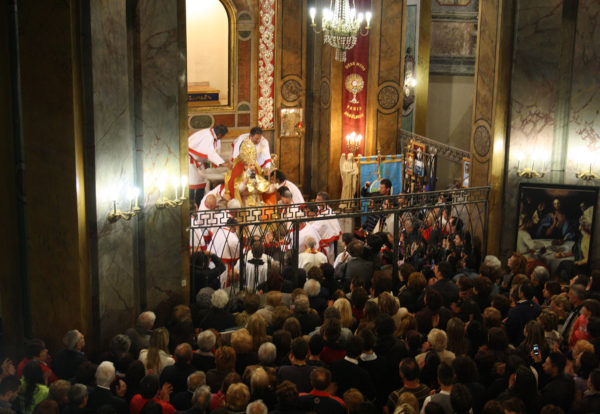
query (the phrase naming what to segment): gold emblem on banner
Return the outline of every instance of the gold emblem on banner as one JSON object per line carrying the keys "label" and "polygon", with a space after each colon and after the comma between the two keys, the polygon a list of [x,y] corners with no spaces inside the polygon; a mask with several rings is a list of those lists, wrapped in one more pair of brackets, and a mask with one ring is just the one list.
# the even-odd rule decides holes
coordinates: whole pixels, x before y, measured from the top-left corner
{"label": "gold emblem on banner", "polygon": [[349,102],[354,104],[358,104],[360,102],[356,98],[357,93],[361,92],[364,87],[364,81],[361,75],[357,74],[358,73],[354,73],[347,76],[345,80],[345,87],[347,91],[353,94],[353,98]]}

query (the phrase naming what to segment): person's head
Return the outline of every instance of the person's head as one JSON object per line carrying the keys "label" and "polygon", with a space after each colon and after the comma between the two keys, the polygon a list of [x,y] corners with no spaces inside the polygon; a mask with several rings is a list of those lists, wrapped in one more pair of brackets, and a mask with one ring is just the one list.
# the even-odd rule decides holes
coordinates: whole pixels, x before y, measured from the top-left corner
{"label": "person's head", "polygon": [[415,359],[407,357],[402,360],[399,365],[399,370],[400,376],[403,381],[414,381],[419,379],[420,370],[418,365]]}
{"label": "person's head", "polygon": [[377,297],[384,293],[389,293],[393,288],[393,283],[392,276],[388,273],[384,271],[375,271],[371,279],[371,292],[373,297]]}
{"label": "person's head", "polygon": [[177,363],[187,365],[191,363],[193,354],[192,353],[192,346],[188,343],[182,343],[177,345],[174,353]]}
{"label": "person's head", "polygon": [[396,328],[395,323],[393,319],[389,314],[385,313],[380,313],[377,317],[375,321],[375,328],[378,338],[385,337],[393,335]]}
{"label": "person's head", "polygon": [[313,334],[310,338],[308,342],[310,355],[313,357],[318,357],[323,349],[325,344],[324,340],[322,335],[317,333],[318,334]]}
{"label": "person's head", "polygon": [[204,412],[208,412],[212,398],[212,394],[209,386],[203,385],[196,388],[193,393],[191,401],[193,407],[201,409]]}
{"label": "person's head", "polygon": [[439,364],[437,371],[437,376],[438,382],[440,386],[445,387],[452,386],[454,379],[454,372],[452,368],[449,364],[443,362]]}
{"label": "person's head", "polygon": [[263,131],[260,127],[256,126],[258,127],[253,127],[250,131],[249,136],[250,140],[257,146],[260,142],[262,137]]}
{"label": "person's head", "polygon": [[215,135],[217,139],[220,139],[227,135],[228,131],[228,128],[224,125],[220,124],[213,127],[213,130]]}
{"label": "person's head", "polygon": [[16,399],[19,393],[21,383],[18,378],[14,375],[8,375],[0,381],[0,400],[7,401],[5,402],[10,402]]}
{"label": "person's head", "polygon": [[228,292],[223,289],[219,289],[212,294],[211,300],[211,304],[214,308],[219,309],[224,309],[227,305],[229,299]]}
{"label": "person's head", "polygon": [[246,414],[267,414],[268,412],[268,408],[265,403],[261,400],[260,399],[252,402],[247,405],[246,410]]}
{"label": "person's head", "polygon": [[349,328],[352,326],[353,322],[352,308],[350,302],[345,298],[336,299],[333,305],[340,313],[340,321],[343,327]]}
{"label": "person's head", "polygon": [[326,319],[323,324],[321,328],[321,333],[326,341],[331,343],[335,343],[340,337],[341,333],[341,324],[339,319]]}
{"label": "person's head", "polygon": [[354,388],[350,388],[343,393],[343,399],[347,409],[349,413],[354,413],[360,404],[364,402],[364,397],[362,393],[358,389]]}
{"label": "person's head", "polygon": [[425,305],[429,308],[434,312],[440,311],[439,310],[443,304],[443,298],[440,292],[434,289],[429,288],[426,292],[424,300]]}
{"label": "person's head", "polygon": [[321,286],[318,280],[312,279],[307,279],[303,287],[308,297],[315,297],[319,295],[321,288]]}
{"label": "person's head", "polygon": [[304,361],[306,358],[309,350],[309,346],[307,341],[302,337],[296,337],[292,342],[291,347],[290,360],[300,361]]}
{"label": "person's head", "polygon": [[586,292],[584,286],[577,284],[573,284],[569,289],[568,295],[569,301],[572,305],[576,307],[581,305],[585,299]]}
{"label": "person's head", "polygon": [[593,316],[597,317],[600,316],[600,303],[598,300],[594,299],[585,299],[582,303],[581,314],[585,316],[588,319]]}
{"label": "person's head", "polygon": [[522,274],[526,273],[527,259],[522,254],[517,252],[513,252],[513,253],[509,258],[507,263],[509,268],[513,274]]}
{"label": "person's head", "polygon": [[71,387],[71,383],[66,380],[60,379],[53,382],[49,385],[49,398],[57,402],[60,406],[64,406],[69,403],[68,394]]}
{"label": "person's head", "polygon": [[318,391],[325,391],[328,387],[331,381],[331,373],[328,369],[320,367],[316,367],[310,374],[310,382],[313,388]]}
{"label": "person's head", "polygon": [[62,342],[65,348],[69,350],[81,351],[85,347],[85,342],[84,335],[78,330],[74,329],[67,332],[63,337]]}
{"label": "person's head", "polygon": [[[400,413],[405,414],[410,414],[414,413],[415,414],[419,413],[419,402],[415,395],[411,392],[404,392],[399,395],[397,406],[399,407],[403,407],[403,410],[400,411]],[[414,411],[411,412],[408,407],[412,408]],[[396,411],[393,412],[396,413]]]}
{"label": "person's head", "polygon": [[362,352],[364,343],[362,337],[357,335],[353,335],[349,340],[346,346],[346,356],[350,358],[358,359]]}
{"label": "person's head", "polygon": [[566,365],[567,360],[565,356],[561,352],[551,351],[543,364],[543,369],[546,374],[552,376],[556,376],[562,374]]}
{"label": "person's head", "polygon": [[471,393],[469,389],[465,384],[458,383],[453,386],[451,391],[450,396],[451,405],[453,409],[455,414],[466,414],[471,412],[472,401],[473,399]]}
{"label": "person's head", "polygon": [[451,279],[454,275],[454,271],[451,264],[447,262],[442,262],[435,266],[434,271],[436,275],[436,277],[440,278]]}
{"label": "person's head", "polygon": [[527,281],[519,285],[518,292],[519,298],[521,299],[532,300],[534,295],[535,295],[535,288],[531,282]]}
{"label": "person's head", "polygon": [[282,408],[291,407],[295,407],[298,399],[298,393],[297,388],[295,384],[288,380],[284,380],[277,386],[276,391],[276,396],[279,404]]}
{"label": "person's head", "polygon": [[509,345],[509,341],[507,335],[505,331],[502,327],[493,327],[488,330],[488,347],[492,350],[501,351],[505,351]]}
{"label": "person's head", "polygon": [[265,369],[261,367],[257,367],[252,373],[250,377],[250,390],[253,395],[259,395],[263,393],[267,389],[269,385],[269,377]]}
{"label": "person's head", "polygon": [[563,295],[558,294],[551,297],[550,308],[555,313],[560,316],[561,315],[566,316],[570,312],[571,308],[571,304],[569,298]]}
{"label": "person's head", "polygon": [[67,395],[69,403],[73,406],[82,408],[86,406],[88,398],[88,388],[84,384],[74,383],[70,388]]}
{"label": "person's head", "polygon": [[447,345],[447,333],[440,329],[434,328],[428,333],[427,339],[430,344],[432,349],[437,352],[441,352],[445,350]]}
{"label": "person's head", "polygon": [[392,186],[391,180],[385,178],[380,181],[380,195],[390,195]]}
{"label": "person's head", "polygon": [[211,352],[214,347],[216,343],[216,337],[213,332],[209,330],[205,330],[200,333],[197,338],[197,343],[198,349],[202,352]]}
{"label": "person's head", "polygon": [[593,339],[599,339],[600,337],[600,317],[592,316],[588,319],[587,328],[587,330],[592,340]]}
{"label": "person's head", "polygon": [[204,202],[205,205],[208,210],[213,210],[217,208],[217,200],[214,194],[208,194],[205,199]]}
{"label": "person's head", "polygon": [[285,182],[286,178],[285,174],[281,171],[279,170],[275,170],[271,172],[270,175],[271,180],[272,180],[280,184],[282,184]]}
{"label": "person's head", "polygon": [[95,376],[97,385],[102,387],[109,388],[114,380],[116,375],[116,371],[113,363],[109,361],[104,361],[98,365]]}
{"label": "person's head", "polygon": [[499,310],[491,306],[484,309],[482,316],[484,326],[488,329],[494,327],[500,327],[502,320],[502,315]]}
{"label": "person's head", "polygon": [[536,266],[533,271],[531,275],[531,281],[534,285],[535,286],[544,286],[545,283],[549,280],[550,276],[547,268],[543,266]]}
{"label": "person's head", "polygon": [[456,382],[467,384],[473,382],[477,380],[478,373],[477,366],[472,358],[468,356],[464,355],[460,355],[455,358],[452,362],[452,368],[454,369],[456,380]]}
{"label": "person's head", "polygon": [[147,399],[154,398],[157,394],[160,388],[160,384],[158,375],[154,374],[148,374],[142,378],[139,384],[139,390],[142,398]]}
{"label": "person's head", "polygon": [[359,240],[356,240],[356,239],[351,241],[347,247],[347,251],[350,256],[354,257],[358,257],[362,256],[364,243]]}
{"label": "person's head", "polygon": [[235,411],[241,411],[245,409],[250,399],[250,392],[247,386],[243,383],[239,382],[230,385],[226,393],[226,400],[228,408]]}
{"label": "person's head", "polygon": [[204,372],[202,371],[194,371],[192,374],[188,375],[186,382],[187,382],[187,389],[191,392],[193,392],[201,386],[205,385],[206,383],[206,377]]}
{"label": "person's head", "polygon": [[288,317],[283,324],[282,329],[288,331],[290,334],[292,338],[297,338],[301,336],[302,334],[302,327],[298,319],[294,317]]}
{"label": "person's head", "polygon": [[258,349],[258,354],[259,362],[263,365],[268,366],[266,365],[271,365],[275,362],[277,355],[277,350],[275,345],[271,342],[262,343]]}
{"label": "person's head", "polygon": [[228,346],[223,346],[218,348],[215,352],[215,365],[218,370],[227,372],[235,370],[236,356],[236,352],[232,347]]}
{"label": "person's head", "polygon": [[39,360],[43,362],[48,362],[49,357],[48,350],[43,340],[35,338],[26,342],[25,349],[25,356],[30,359]]}
{"label": "person's head", "polygon": [[426,287],[427,283],[427,282],[424,276],[421,272],[413,272],[413,274],[412,272],[408,278],[407,287],[407,288],[415,292],[422,292],[425,287]]}
{"label": "person's head", "polygon": [[230,339],[231,346],[235,351],[237,355],[249,353],[253,348],[253,339],[247,329],[243,328],[233,332],[231,335],[231,341]]}

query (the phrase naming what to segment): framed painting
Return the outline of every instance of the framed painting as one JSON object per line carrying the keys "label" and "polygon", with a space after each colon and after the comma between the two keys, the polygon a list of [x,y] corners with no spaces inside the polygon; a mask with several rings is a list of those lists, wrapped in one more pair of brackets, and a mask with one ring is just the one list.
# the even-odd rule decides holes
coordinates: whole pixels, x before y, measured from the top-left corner
{"label": "framed painting", "polygon": [[592,243],[597,202],[598,198],[598,187],[521,183],[519,187],[519,207],[517,219],[517,233],[515,237],[515,251],[524,254],[528,259],[540,261],[548,268],[552,275],[558,275],[563,283],[573,276],[589,269],[589,256],[592,251]]}
{"label": "framed painting", "polygon": [[280,110],[281,116],[281,123],[280,136],[284,137],[289,136],[296,136],[299,134],[297,128],[302,127],[303,115],[303,108],[297,107],[299,108],[284,108]]}
{"label": "framed painting", "polygon": [[468,158],[463,158],[462,161],[462,178],[461,187],[464,188],[468,188],[470,185],[470,168],[471,160]]}

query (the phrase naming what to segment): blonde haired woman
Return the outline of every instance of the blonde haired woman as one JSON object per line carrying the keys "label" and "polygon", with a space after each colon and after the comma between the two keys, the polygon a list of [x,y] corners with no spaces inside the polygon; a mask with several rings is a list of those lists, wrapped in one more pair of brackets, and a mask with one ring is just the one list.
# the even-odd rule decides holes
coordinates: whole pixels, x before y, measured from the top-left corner
{"label": "blonde haired woman", "polygon": [[340,298],[335,301],[333,305],[340,313],[341,318],[340,321],[342,326],[347,328],[352,329],[355,322],[355,320],[352,314],[352,308],[350,302],[344,298]]}
{"label": "blonde haired woman", "polygon": [[166,328],[161,327],[153,330],[149,342],[149,348],[141,350],[139,355],[139,359],[144,364],[147,374],[153,373],[159,375],[166,366],[174,365],[175,361],[168,353],[169,333]]}

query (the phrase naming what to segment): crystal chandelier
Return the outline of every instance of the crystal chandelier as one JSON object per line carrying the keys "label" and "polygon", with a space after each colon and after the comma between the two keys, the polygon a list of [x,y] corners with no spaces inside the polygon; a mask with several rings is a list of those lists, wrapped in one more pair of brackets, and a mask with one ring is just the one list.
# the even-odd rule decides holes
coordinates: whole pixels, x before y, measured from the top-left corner
{"label": "crystal chandelier", "polygon": [[[346,61],[346,51],[352,49],[355,45],[359,34],[365,36],[368,32],[372,15],[370,11],[357,13],[355,6],[354,0],[352,0],[352,8],[349,0],[330,0],[330,7],[323,9],[321,24],[322,31],[324,34],[324,42],[336,49],[335,59],[342,62]],[[316,16],[316,7],[310,7],[309,12],[312,21],[311,25],[316,33],[320,33],[316,28],[315,18]],[[361,34],[360,30],[363,20],[366,20],[365,32]]]}

